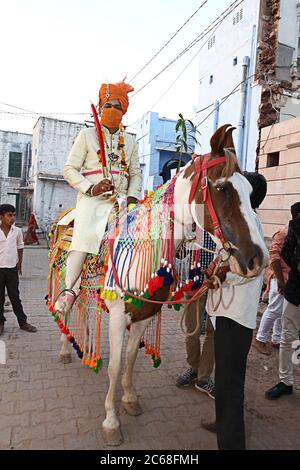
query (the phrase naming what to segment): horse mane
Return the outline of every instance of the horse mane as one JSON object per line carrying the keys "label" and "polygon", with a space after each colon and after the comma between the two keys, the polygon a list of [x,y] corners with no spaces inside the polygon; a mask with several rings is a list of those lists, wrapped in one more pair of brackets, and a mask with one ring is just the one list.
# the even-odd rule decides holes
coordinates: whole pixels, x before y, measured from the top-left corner
{"label": "horse mane", "polygon": [[233,147],[231,148],[224,148],[224,154],[226,158],[226,162],[221,176],[227,180],[229,178],[236,172],[241,173],[241,171],[236,155],[235,149]]}

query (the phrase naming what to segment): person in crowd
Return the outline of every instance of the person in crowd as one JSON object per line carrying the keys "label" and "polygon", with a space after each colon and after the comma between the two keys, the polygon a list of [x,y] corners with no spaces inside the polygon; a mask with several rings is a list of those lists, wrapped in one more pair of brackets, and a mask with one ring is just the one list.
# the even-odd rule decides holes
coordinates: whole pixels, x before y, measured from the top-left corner
{"label": "person in crowd", "polygon": [[300,321],[300,202],[296,202],[291,208],[292,219],[289,223],[288,232],[281,254],[283,259],[290,268],[288,279],[283,293],[284,297],[283,313],[282,318],[282,332],[279,355],[279,374],[280,382],[265,392],[266,399],[273,400],[280,398],[283,395],[289,395],[293,393],[293,385],[294,381],[293,370],[293,342],[299,339]]}
{"label": "person in crowd", "polygon": [[272,238],[272,243],[269,252],[270,263],[269,268],[269,273],[270,275],[268,280],[269,286],[269,304],[262,317],[259,329],[252,345],[261,353],[269,356],[270,352],[267,343],[270,332],[273,326],[272,344],[274,348],[279,348],[282,329],[281,321],[284,297],[283,294],[290,269],[284,261],[281,255],[282,248],[288,232],[288,227],[285,226],[274,234]]}
{"label": "person in crowd", "polygon": [[[246,446],[244,418],[244,388],[246,372],[247,359],[252,340],[253,331],[256,327],[256,320],[263,279],[263,273],[255,278],[251,279],[241,277],[228,271],[222,285],[222,299],[216,309],[214,307],[220,297],[220,288],[209,290],[206,310],[215,322],[215,399],[216,422],[210,422],[203,421],[202,426],[206,429],[217,433],[218,448],[222,450],[244,450]],[[255,211],[261,204],[267,194],[267,183],[262,174],[245,172],[244,175],[252,186],[250,200],[253,211],[253,216],[262,236],[263,236],[262,225]]]}
{"label": "person in crowd", "polygon": [[22,274],[22,266],[24,242],[21,229],[15,226],[16,212],[15,207],[9,204],[2,204],[0,207],[0,290],[0,337],[4,331],[4,324],[6,320],[4,315],[5,293],[6,289],[20,328],[25,331],[30,332],[36,332],[37,328],[27,322],[27,317],[24,312],[19,292],[19,274]]}

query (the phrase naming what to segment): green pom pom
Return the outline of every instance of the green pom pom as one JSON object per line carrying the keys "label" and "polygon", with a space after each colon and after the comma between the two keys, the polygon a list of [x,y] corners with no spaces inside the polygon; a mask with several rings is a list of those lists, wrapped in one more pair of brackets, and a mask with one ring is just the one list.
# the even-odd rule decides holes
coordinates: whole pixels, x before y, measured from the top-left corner
{"label": "green pom pom", "polygon": [[139,299],[133,298],[132,303],[132,305],[139,309],[142,307],[142,303],[144,303]]}
{"label": "green pom pom", "polygon": [[152,354],[153,366],[154,368],[158,368],[159,367],[161,363],[161,359],[160,358],[156,359],[154,354],[153,356]]}
{"label": "green pom pom", "polygon": [[175,304],[174,307],[175,310],[178,311],[180,310],[181,306],[181,304]]}
{"label": "green pom pom", "polygon": [[126,301],[130,299],[132,297],[128,294],[125,294],[124,299],[124,301]]}
{"label": "green pom pom", "polygon": [[150,299],[150,296],[148,291],[146,291],[143,295],[142,297],[146,299]]}
{"label": "green pom pom", "polygon": [[102,368],[103,363],[102,358],[100,358],[97,363],[97,368],[100,369]]}
{"label": "green pom pom", "polygon": [[158,368],[161,364],[161,359],[159,358],[155,360],[153,366],[154,364],[154,368]]}
{"label": "green pom pom", "polygon": [[104,261],[102,261],[101,260],[100,265],[101,268],[104,267]]}
{"label": "green pom pom", "polygon": [[55,314],[53,317],[55,322],[57,322],[59,317]]}

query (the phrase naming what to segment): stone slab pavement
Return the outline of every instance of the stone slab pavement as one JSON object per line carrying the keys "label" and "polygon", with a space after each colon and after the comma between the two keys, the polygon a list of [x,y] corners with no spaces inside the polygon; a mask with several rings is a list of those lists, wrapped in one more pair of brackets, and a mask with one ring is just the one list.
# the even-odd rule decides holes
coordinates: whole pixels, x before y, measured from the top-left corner
{"label": "stone slab pavement", "polygon": [[[47,309],[45,303],[48,256],[45,247],[26,247],[24,255],[24,271],[20,283],[21,295],[25,311],[31,323],[38,327],[37,334],[29,334],[19,329],[13,312],[9,309],[6,313],[5,333],[0,339],[5,342],[7,353],[7,363],[0,366],[0,449],[107,449],[101,436],[101,424],[104,418],[104,401],[108,386],[107,368],[108,358],[108,337],[102,338],[104,366],[98,375],[83,366],[73,352],[71,365],[59,363],[60,342],[57,327]],[[216,436],[202,429],[200,423],[201,419],[214,420],[214,401],[194,388],[178,389],[175,385],[176,376],[186,369],[184,338],[180,328],[181,313],[166,308],[163,315],[161,349],[162,363],[159,369],[153,369],[151,360],[140,350],[136,364],[135,383],[144,413],[137,417],[130,417],[120,408],[124,443],[117,449],[168,450],[188,450],[217,449]],[[246,383],[246,421],[248,449],[299,449],[300,424],[299,415],[300,396],[299,387],[299,370],[296,371],[298,388],[293,396],[282,398],[278,403],[269,402],[263,398],[263,391],[277,381],[278,352],[274,351],[271,358],[262,357],[251,350]],[[118,389],[118,403],[121,398],[121,385]]]}

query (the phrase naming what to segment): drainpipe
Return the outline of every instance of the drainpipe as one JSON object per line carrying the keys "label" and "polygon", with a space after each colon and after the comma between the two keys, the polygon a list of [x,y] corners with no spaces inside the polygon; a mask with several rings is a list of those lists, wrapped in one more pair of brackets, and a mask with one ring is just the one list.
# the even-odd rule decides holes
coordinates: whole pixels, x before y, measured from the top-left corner
{"label": "drainpipe", "polygon": [[247,56],[245,56],[243,62],[242,84],[241,87],[241,100],[240,117],[237,125],[238,131],[238,140],[237,153],[238,159],[241,165],[241,168],[244,169],[244,163],[243,159],[244,155],[244,143],[245,123],[247,103],[247,93],[248,89],[247,84],[248,73],[250,62],[250,58]]}
{"label": "drainpipe", "polygon": [[218,100],[215,102],[214,115],[214,132],[216,132],[219,126],[219,113],[220,107],[220,103]]}
{"label": "drainpipe", "polygon": [[[253,78],[252,78],[247,81],[247,96],[246,111],[245,134],[242,159],[244,167],[244,170],[247,170],[249,149],[248,148],[249,142],[249,138],[251,122],[251,118],[255,118],[252,115],[252,95],[253,97],[252,88]],[[256,47],[257,41],[257,28],[254,24],[253,28],[251,50],[251,58],[249,70],[249,76],[252,77],[254,76],[255,72],[256,57],[257,51]],[[250,155],[250,160],[254,157]],[[255,116],[256,121],[258,116]]]}

